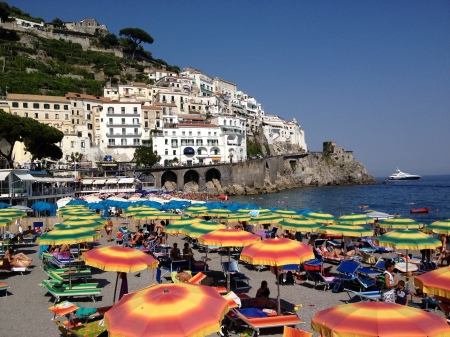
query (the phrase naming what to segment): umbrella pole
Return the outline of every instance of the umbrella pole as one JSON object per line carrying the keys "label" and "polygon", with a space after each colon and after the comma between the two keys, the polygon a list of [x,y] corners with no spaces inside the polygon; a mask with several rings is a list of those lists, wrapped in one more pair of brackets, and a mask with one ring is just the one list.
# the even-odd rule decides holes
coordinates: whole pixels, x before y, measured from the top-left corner
{"label": "umbrella pole", "polygon": [[406,262],[406,290],[408,290],[409,286],[409,281],[410,277],[409,279],[408,268],[409,260],[408,249],[406,249],[406,260],[405,258]]}
{"label": "umbrella pole", "polygon": [[280,282],[279,277],[278,268],[279,267],[275,266],[276,271],[277,287],[278,292],[277,297],[277,313],[279,317],[281,315],[281,311],[280,294]]}
{"label": "umbrella pole", "polygon": [[227,292],[230,292],[230,270],[231,260],[230,251],[230,247],[226,247],[228,248],[228,262],[227,279]]}
{"label": "umbrella pole", "polygon": [[119,272],[117,272],[116,280],[115,285],[115,287],[113,299],[113,306],[115,303],[117,288],[118,280],[119,276]]}

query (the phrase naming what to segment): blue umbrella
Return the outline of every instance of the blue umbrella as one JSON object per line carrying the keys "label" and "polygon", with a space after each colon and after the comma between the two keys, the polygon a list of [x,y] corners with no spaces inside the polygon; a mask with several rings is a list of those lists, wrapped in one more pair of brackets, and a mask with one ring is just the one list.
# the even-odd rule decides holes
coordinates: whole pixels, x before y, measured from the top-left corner
{"label": "blue umbrella", "polygon": [[84,200],[78,199],[73,199],[66,204],[68,205],[85,205],[88,203]]}
{"label": "blue umbrella", "polygon": [[11,207],[11,205],[3,202],[0,202],[0,209],[7,208]]}

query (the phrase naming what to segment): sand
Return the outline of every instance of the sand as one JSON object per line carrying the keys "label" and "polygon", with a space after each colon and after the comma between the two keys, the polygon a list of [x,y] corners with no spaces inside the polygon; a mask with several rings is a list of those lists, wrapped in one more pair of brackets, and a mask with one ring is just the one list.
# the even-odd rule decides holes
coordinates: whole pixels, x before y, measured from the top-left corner
{"label": "sand", "polygon": [[[51,321],[53,314],[47,309],[53,305],[53,300],[47,292],[39,284],[46,276],[41,268],[41,263],[38,258],[39,245],[18,245],[19,250],[34,259],[30,272],[23,275],[5,272],[0,272],[0,281],[11,285],[6,298],[2,292],[0,299],[0,336],[19,337],[27,335],[40,336],[60,336],[55,324]],[[292,310],[294,306],[298,307],[297,315],[305,322],[297,327],[301,329],[312,332],[310,325],[312,318],[317,311],[341,304],[349,298],[346,292],[332,293],[331,290],[323,291],[323,287],[314,290],[312,281],[297,281],[297,285],[286,285],[281,287],[282,306]],[[102,295],[95,304],[90,299],[82,298],[76,298],[71,301],[87,307],[93,307],[111,305],[112,303],[116,272],[104,272],[94,268],[91,282],[99,282],[102,289]],[[267,280],[271,291],[271,297],[276,297],[277,291],[275,276],[266,268],[258,272],[253,266],[240,262],[240,270],[251,278],[250,284],[251,288],[243,292],[253,297],[262,280]],[[155,283],[156,271],[143,271],[138,278],[135,273],[128,275],[128,284],[130,292],[139,290],[144,287]],[[220,262],[229,257],[223,257],[216,252],[208,255],[211,260],[209,264],[215,285],[226,285]],[[282,328],[261,330],[261,335],[282,336]],[[182,247],[182,236],[169,236],[169,244],[176,242]],[[115,242],[106,242],[106,233],[102,231],[103,237],[99,240],[100,246],[115,245]],[[124,219],[114,219],[115,229],[121,223],[127,221]],[[195,258],[200,259],[204,254],[194,250]],[[432,312],[440,316],[444,316],[442,312],[438,310]],[[50,218],[49,224],[59,220],[55,218]],[[35,219],[28,219],[30,225]],[[231,335],[237,335],[233,330]],[[238,327],[238,332],[243,328]],[[170,282],[168,279],[163,282]],[[411,282],[409,287],[413,287]]]}

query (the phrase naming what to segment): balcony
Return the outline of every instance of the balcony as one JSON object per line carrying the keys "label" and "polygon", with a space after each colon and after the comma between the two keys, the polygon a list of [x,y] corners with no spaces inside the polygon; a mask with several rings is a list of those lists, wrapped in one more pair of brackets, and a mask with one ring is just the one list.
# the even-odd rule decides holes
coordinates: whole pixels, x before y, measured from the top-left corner
{"label": "balcony", "polygon": [[107,131],[106,136],[111,137],[138,137],[142,136],[142,133],[112,133],[108,132]]}
{"label": "balcony", "polygon": [[113,123],[107,122],[106,125],[109,126],[141,126],[141,123],[140,122],[136,123],[135,122],[127,123],[117,122]]}
{"label": "balcony", "polygon": [[106,116],[111,117],[117,117],[130,116],[128,117],[135,116],[139,116],[141,115],[137,112],[109,112],[109,110],[106,114]]}
{"label": "balcony", "polygon": [[117,144],[109,144],[108,143],[107,148],[136,148],[141,146],[141,144],[129,144],[125,145]]}

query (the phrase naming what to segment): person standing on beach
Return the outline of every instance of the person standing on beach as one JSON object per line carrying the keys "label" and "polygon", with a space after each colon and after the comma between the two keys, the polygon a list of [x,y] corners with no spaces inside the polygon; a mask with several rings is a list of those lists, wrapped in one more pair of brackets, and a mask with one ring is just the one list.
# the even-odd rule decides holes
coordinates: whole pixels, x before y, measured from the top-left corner
{"label": "person standing on beach", "polygon": [[398,280],[394,278],[395,274],[394,272],[395,266],[395,262],[389,260],[385,262],[385,266],[386,270],[384,273],[385,277],[385,288],[381,290],[382,294],[382,301],[385,302],[390,302],[395,303],[395,290],[398,284]]}
{"label": "person standing on beach", "polygon": [[107,242],[113,241],[112,240],[112,236],[113,224],[111,218],[108,218],[108,220],[104,227],[107,235]]}

